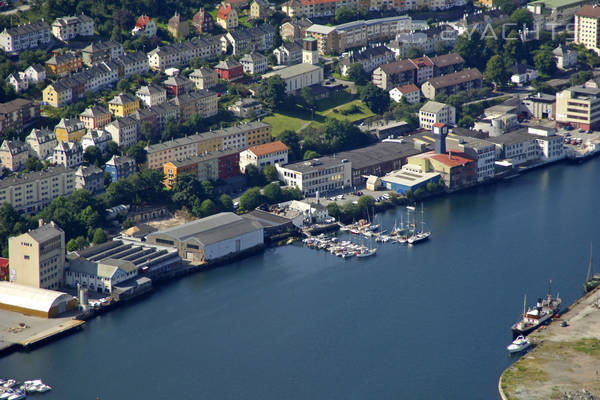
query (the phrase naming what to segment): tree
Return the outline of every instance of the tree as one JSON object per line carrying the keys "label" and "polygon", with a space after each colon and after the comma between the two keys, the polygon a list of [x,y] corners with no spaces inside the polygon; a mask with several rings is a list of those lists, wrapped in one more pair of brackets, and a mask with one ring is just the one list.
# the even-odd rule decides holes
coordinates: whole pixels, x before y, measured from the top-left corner
{"label": "tree", "polygon": [[134,14],[130,10],[126,9],[118,9],[113,12],[113,17],[115,25],[119,27],[120,29],[125,30],[130,29],[134,22]]}
{"label": "tree", "polygon": [[341,214],[341,211],[337,203],[333,202],[332,202],[327,205],[328,214],[338,220]]}
{"label": "tree", "polygon": [[207,180],[204,180],[201,182],[202,192],[205,197],[213,197],[214,195],[214,186],[211,182]]}
{"label": "tree", "polygon": [[382,114],[386,111],[389,106],[390,100],[389,95],[382,90],[381,88],[377,87],[370,82],[366,86],[362,87],[359,92],[361,100],[376,114]]}
{"label": "tree", "polygon": [[335,21],[337,24],[341,24],[355,20],[359,18],[360,14],[357,9],[346,6],[342,6],[337,8],[336,7],[335,16]]}
{"label": "tree", "polygon": [[117,143],[111,140],[111,141],[108,142],[107,147],[106,154],[107,152],[107,158],[109,159],[113,157],[115,155],[120,155],[120,152],[119,147]]}
{"label": "tree", "polygon": [[263,169],[262,173],[263,173],[266,182],[269,182],[278,181],[279,177],[276,167],[272,165],[266,165]]}
{"label": "tree", "polygon": [[537,51],[534,56],[533,59],[535,67],[537,68],[540,74],[547,77],[552,75],[556,70],[556,65],[554,56],[552,52],[549,48],[544,48]]}
{"label": "tree", "polygon": [[257,207],[262,203],[262,196],[260,192],[259,188],[255,187],[245,191],[243,195],[240,198],[240,208],[244,210],[249,211],[253,210]]}
{"label": "tree", "polygon": [[261,81],[258,88],[258,97],[269,109],[273,110],[285,103],[287,97],[286,90],[286,83],[279,75],[275,75]]}
{"label": "tree", "polygon": [[581,85],[587,81],[593,78],[593,74],[592,71],[579,71],[572,75],[571,74],[570,82],[570,86],[574,86]]}
{"label": "tree", "polygon": [[300,92],[300,96],[305,105],[309,107],[310,108],[314,108],[316,104],[316,100],[313,92],[311,88],[309,87],[303,87]]}
{"label": "tree", "polygon": [[415,47],[411,47],[406,50],[406,58],[410,58],[411,59],[421,57],[423,54],[423,50],[419,48]]}
{"label": "tree", "polygon": [[280,201],[282,196],[282,193],[281,188],[278,182],[272,182],[265,186],[263,190],[263,194],[266,199],[269,203],[276,203]]}
{"label": "tree", "polygon": [[226,194],[222,194],[219,198],[219,204],[221,211],[232,211],[233,209],[233,202],[230,196]]}
{"label": "tree", "polygon": [[441,40],[434,43],[434,52],[439,55],[448,53],[449,47],[448,42],[444,40]]}
{"label": "tree", "polygon": [[312,159],[320,156],[319,155],[317,152],[316,152],[312,150],[307,150],[304,154],[304,155],[303,159],[306,160]]}
{"label": "tree", "polygon": [[356,84],[361,86],[366,84],[369,80],[369,76],[364,70],[361,64],[357,63],[353,63],[355,64],[350,65],[347,70],[346,75],[348,79]]}
{"label": "tree", "polygon": [[118,81],[117,85],[117,89],[122,92],[126,91],[129,87],[129,83],[127,79],[122,79]]}
{"label": "tree", "polygon": [[115,26],[112,31],[110,38],[110,40],[120,43],[122,40],[122,36],[120,28],[117,26]]}
{"label": "tree", "polygon": [[29,157],[26,162],[25,165],[25,172],[29,172],[38,171],[42,170],[44,167],[43,163],[38,159],[34,157]]}
{"label": "tree", "polygon": [[526,54],[518,32],[513,29],[508,35],[506,40],[504,44],[504,53],[506,62],[512,64],[517,60],[525,58]]}
{"label": "tree", "polygon": [[493,2],[493,6],[500,8],[501,12],[505,15],[511,15],[517,8],[517,7],[516,3],[512,0],[498,0]]}
{"label": "tree", "polygon": [[458,124],[460,127],[467,128],[472,128],[474,125],[474,120],[471,116],[467,115],[465,115],[459,119]]}
{"label": "tree", "polygon": [[369,212],[369,210],[373,208],[375,204],[375,201],[373,197],[368,195],[362,195],[358,200],[358,207],[359,205],[361,211],[365,212]]}
{"label": "tree", "polygon": [[88,146],[85,150],[83,156],[84,161],[88,163],[89,164],[99,166],[103,164],[103,159],[101,151],[98,147],[94,146]]}
{"label": "tree", "polygon": [[141,123],[140,129],[140,133],[141,135],[144,139],[146,141],[150,144],[154,144],[155,143],[159,140],[160,136],[158,135],[157,134],[158,130],[152,123],[148,121],[145,121]]}
{"label": "tree", "polygon": [[531,13],[525,8],[520,8],[516,10],[511,14],[511,20],[517,24],[518,29],[522,29],[524,25],[528,28],[533,28],[533,17]]}
{"label": "tree", "polygon": [[484,65],[485,61],[482,56],[484,47],[485,47],[480,35],[476,30],[469,35],[468,33],[464,33],[457,38],[454,47],[454,51],[461,55],[465,60],[467,65],[482,69]]}
{"label": "tree", "polygon": [[213,201],[209,199],[205,199],[201,204],[200,209],[202,217],[206,217],[212,215],[216,212],[216,207]]}
{"label": "tree", "polygon": [[300,145],[300,138],[298,134],[294,131],[290,130],[284,130],[278,137],[279,140],[289,147],[288,156],[288,161],[294,161],[299,159],[301,154]]}
{"label": "tree", "polygon": [[93,236],[92,241],[95,244],[100,244],[106,242],[108,238],[105,232],[102,228],[97,228],[94,232]]}
{"label": "tree", "polygon": [[135,160],[136,164],[141,165],[146,161],[147,157],[147,153],[145,149],[146,142],[142,141],[139,141],[127,149],[126,154]]}
{"label": "tree", "polygon": [[500,55],[494,55],[488,60],[484,74],[485,79],[496,84],[499,87],[504,87],[510,77],[508,72],[505,68],[504,61]]}

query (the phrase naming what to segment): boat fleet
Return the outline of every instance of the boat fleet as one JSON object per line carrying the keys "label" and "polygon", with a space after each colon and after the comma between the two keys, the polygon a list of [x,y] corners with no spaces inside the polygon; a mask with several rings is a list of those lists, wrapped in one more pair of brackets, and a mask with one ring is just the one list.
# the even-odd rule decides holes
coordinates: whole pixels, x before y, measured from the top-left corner
{"label": "boat fleet", "polygon": [[50,386],[44,383],[40,379],[24,381],[20,386],[15,379],[0,379],[0,399],[13,400],[18,400],[25,399],[28,394],[37,393],[44,393],[53,389]]}
{"label": "boat fleet", "polygon": [[337,237],[330,238],[322,234],[317,237],[313,237],[305,238],[303,241],[308,247],[328,251],[332,254],[345,259],[352,257],[363,258],[376,255],[377,248],[370,248],[367,246],[351,242],[352,241],[339,241]]}

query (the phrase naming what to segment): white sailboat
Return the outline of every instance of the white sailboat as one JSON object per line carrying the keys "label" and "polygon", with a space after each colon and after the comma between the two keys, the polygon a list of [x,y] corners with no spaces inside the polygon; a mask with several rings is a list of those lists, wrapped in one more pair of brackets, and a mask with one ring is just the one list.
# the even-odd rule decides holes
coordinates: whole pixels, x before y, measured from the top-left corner
{"label": "white sailboat", "polygon": [[431,234],[431,232],[425,231],[424,212],[423,204],[422,202],[421,213],[421,229],[418,233],[416,230],[416,223],[417,225],[416,216],[415,214],[415,234],[411,236],[408,240],[409,245],[410,244],[414,244],[425,240],[429,238]]}

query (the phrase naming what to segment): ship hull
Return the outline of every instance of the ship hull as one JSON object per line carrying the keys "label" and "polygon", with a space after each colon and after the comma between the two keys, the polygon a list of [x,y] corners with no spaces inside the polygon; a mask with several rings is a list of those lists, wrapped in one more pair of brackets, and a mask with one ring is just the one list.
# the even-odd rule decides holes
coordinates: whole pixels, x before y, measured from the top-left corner
{"label": "ship hull", "polygon": [[513,325],[512,328],[513,335],[513,339],[517,338],[520,335],[526,336],[528,335],[540,327],[548,324],[551,320],[553,316],[559,312],[560,308],[553,311],[554,312],[543,317],[539,320],[537,324],[528,327],[524,329],[520,329],[518,326],[518,323]]}

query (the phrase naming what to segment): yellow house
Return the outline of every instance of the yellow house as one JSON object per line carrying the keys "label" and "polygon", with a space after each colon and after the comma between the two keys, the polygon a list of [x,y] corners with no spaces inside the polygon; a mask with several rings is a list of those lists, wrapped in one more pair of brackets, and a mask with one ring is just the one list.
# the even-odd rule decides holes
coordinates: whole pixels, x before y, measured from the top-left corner
{"label": "yellow house", "polygon": [[271,126],[266,126],[251,130],[246,132],[247,146],[254,146],[263,144],[268,143],[272,141],[271,132]]}
{"label": "yellow house", "polygon": [[221,150],[223,149],[223,136],[215,136],[209,133],[206,138],[198,142],[197,149],[197,154],[203,154]]}
{"label": "yellow house", "polygon": [[116,117],[125,117],[138,111],[140,108],[139,98],[127,93],[121,93],[113,98],[108,104],[110,112]]}
{"label": "yellow house", "polygon": [[85,124],[81,121],[77,119],[61,119],[58,125],[56,125],[54,130],[57,140],[61,142],[80,142],[82,137],[85,135],[86,131]]}
{"label": "yellow house", "polygon": [[62,107],[62,106],[70,103],[72,98],[72,92],[70,88],[68,88],[60,83],[55,83],[47,86],[43,91],[43,103],[50,105],[54,107]]}
{"label": "yellow house", "polygon": [[260,19],[264,18],[268,16],[269,5],[267,1],[265,0],[255,0],[251,3],[250,8],[250,17],[254,19]]}

